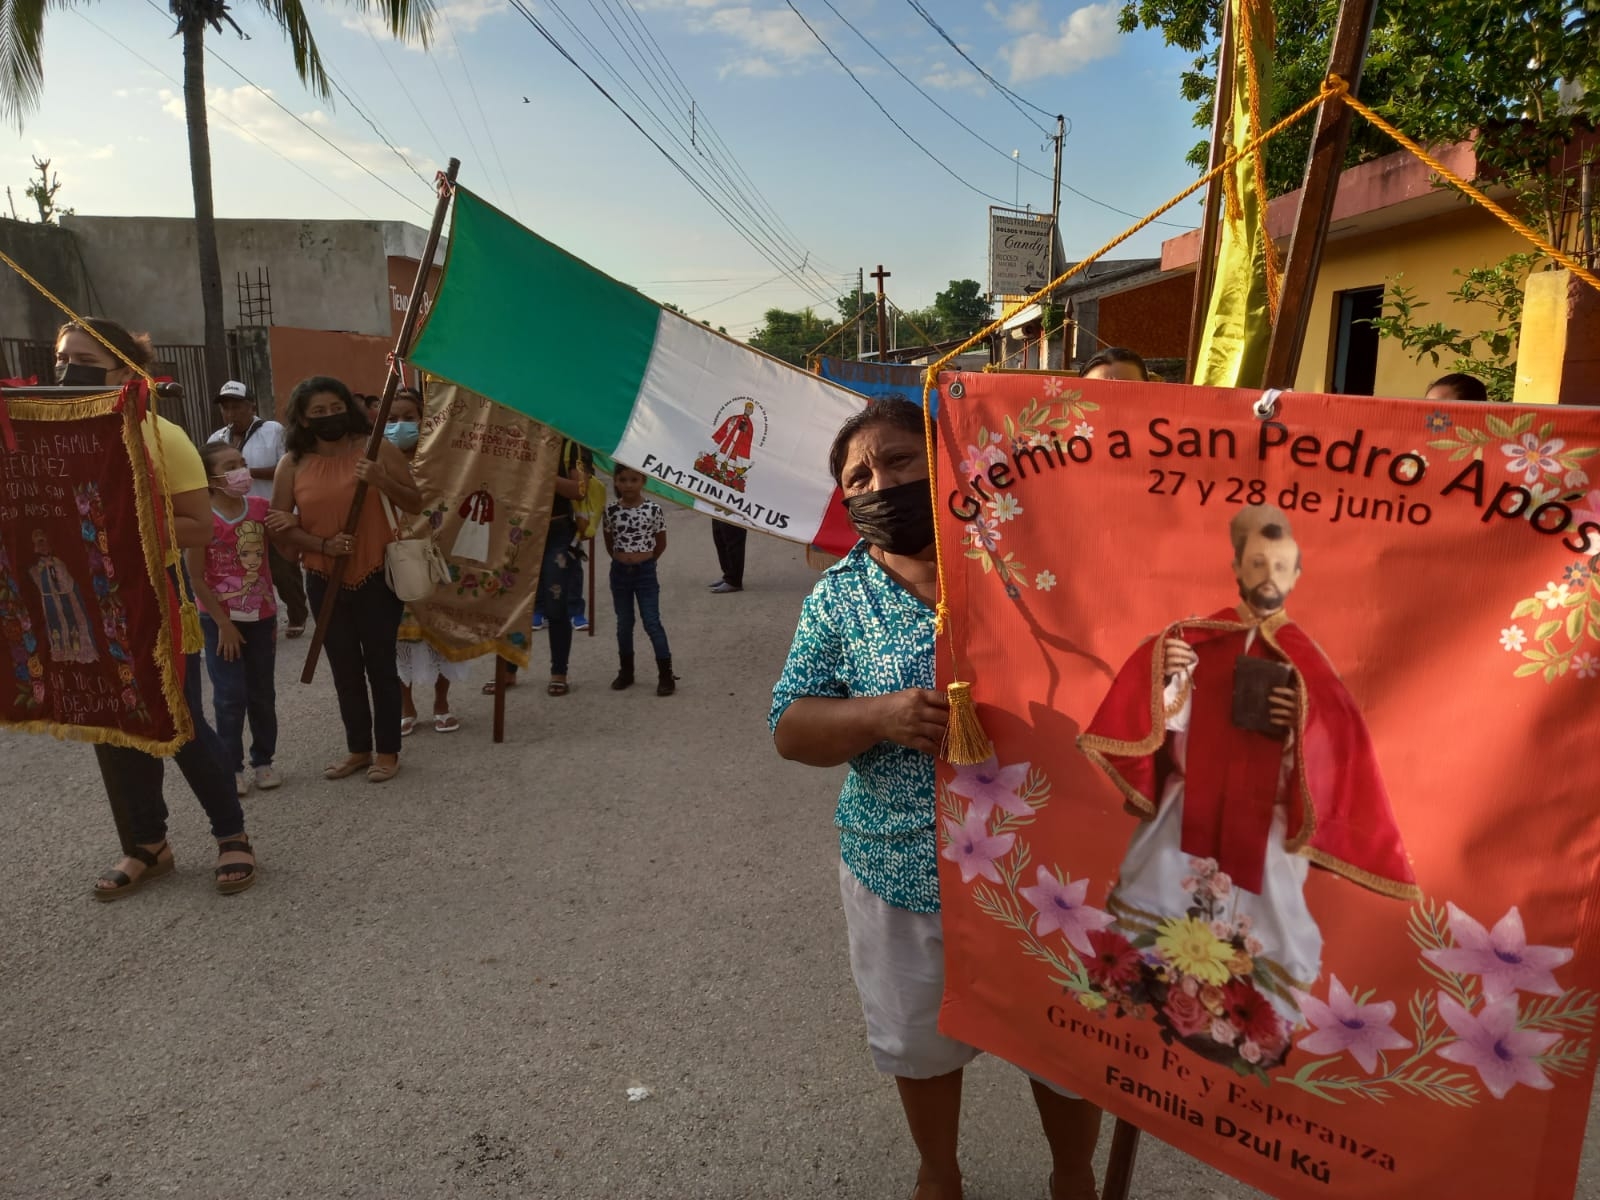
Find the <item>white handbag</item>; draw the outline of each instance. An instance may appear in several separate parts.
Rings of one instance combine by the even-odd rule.
[[[448,563],[428,532],[416,538],[404,538],[390,501],[379,488],[379,496],[396,538],[385,547],[385,575],[390,588],[403,603],[410,603],[424,600],[431,596],[437,585],[449,582],[451,577]]]

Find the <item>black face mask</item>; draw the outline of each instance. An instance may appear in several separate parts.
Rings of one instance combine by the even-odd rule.
[[[57,385],[79,387],[102,386],[107,383],[108,368],[86,364],[70,362],[55,364],[55,381]]]
[[[861,493],[843,501],[856,530],[865,541],[891,554],[909,556],[919,554],[932,544],[935,534],[934,516],[929,486],[927,480],[917,480],[878,491]]]
[[[305,425],[318,439],[330,442],[340,440],[349,432],[348,413],[341,412],[315,417],[310,417],[305,420]]]

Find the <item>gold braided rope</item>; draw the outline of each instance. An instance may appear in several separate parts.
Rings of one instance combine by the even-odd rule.
[[[1238,150],[1228,154],[1220,163],[1156,209],[1024,300],[1018,301],[995,320],[929,366],[925,372],[923,398],[925,444],[930,468],[929,485],[935,511],[939,501],[931,396],[941,370],[961,354],[1002,328],[1007,321],[1030,305],[1037,302],[1225,172],[1262,145],[1306,117],[1330,97],[1347,95],[1348,84],[1332,75],[1316,95]],[[942,542],[934,538],[938,598],[935,609],[935,628],[938,635],[947,632],[949,621],[947,579]],[[951,641],[952,665],[958,677],[961,673],[954,637]]]
[[[1267,227],[1268,193],[1265,149],[1257,149],[1253,157],[1253,166],[1263,252],[1263,266],[1270,318],[1275,323],[1279,312],[1281,288],[1281,269],[1278,248]],[[1247,74],[1247,90],[1250,121],[1249,133],[1254,136],[1261,130],[1261,92],[1259,71],[1255,53],[1256,22],[1263,16],[1260,10],[1264,0],[1240,0],[1241,36]],[[1266,31],[1270,40],[1273,32],[1270,28]],[[1269,8],[1266,16],[1270,23],[1271,17]]]
[[[0,249],[0,261],[10,267],[25,281],[65,314],[76,325],[89,334],[119,360],[148,384],[153,385],[155,380],[139,365],[133,362],[88,323],[87,319],[79,315],[6,253]],[[151,403],[154,404],[154,394],[152,386]]]
[[[1600,277],[1571,258],[1476,187],[1457,175],[1423,147],[1352,95],[1346,94],[1343,99],[1347,105],[1421,161],[1437,174],[1482,206],[1515,232],[1537,247],[1554,261],[1600,292]]]

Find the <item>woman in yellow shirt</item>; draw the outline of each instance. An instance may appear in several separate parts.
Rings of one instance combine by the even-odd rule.
[[[122,845],[123,859],[96,880],[92,894],[99,900],[119,900],[172,872],[174,859],[166,837],[168,812],[163,797],[164,760],[139,750],[96,744],[95,751]],[[256,883],[256,866],[234,780],[218,736],[206,721],[203,711],[199,654],[189,654],[184,663],[184,695],[196,733],[173,757],[208,816],[219,849],[215,875],[217,890],[226,894],[244,890]],[[177,425],[153,415],[143,427],[147,449],[164,460],[178,548],[205,546],[211,538],[212,520],[205,469],[192,443]],[[84,327],[70,322],[59,329],[56,341],[56,382],[81,386],[121,386],[134,372]],[[154,357],[148,340],[109,320],[89,317],[84,321],[131,363],[146,368]],[[176,584],[187,589],[187,581],[179,574]]]

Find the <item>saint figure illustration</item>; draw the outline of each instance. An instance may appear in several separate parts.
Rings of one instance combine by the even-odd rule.
[[[733,467],[738,460],[748,460],[751,456],[755,428],[752,416],[756,407],[754,401],[746,401],[742,412],[727,417],[714,433],[713,441],[722,457],[724,467]]]
[[[1316,865],[1390,898],[1420,897],[1362,713],[1313,639],[1287,616],[1284,604],[1301,577],[1301,553],[1285,513],[1270,505],[1241,510],[1229,526],[1241,604],[1202,618],[1179,620],[1139,647],[1123,667],[1078,745],[1114,782],[1141,823],[1130,842],[1107,904],[1121,932],[1138,945],[1167,947],[1206,983],[1256,988],[1290,1028],[1301,1022],[1289,989],[1309,990],[1321,971],[1322,935],[1302,893],[1309,869]],[[1212,946],[1180,945],[1203,934],[1223,947],[1203,963]],[[1275,1039],[1262,1067],[1280,1061],[1288,1045]]]
[[[64,562],[52,554],[47,535],[37,528],[31,536],[37,560],[28,573],[40,595],[51,658],[57,662],[86,664],[98,661],[98,653],[80,590]]]
[[[457,510],[463,521],[450,553],[453,557],[472,562],[487,563],[490,543],[490,528],[494,519],[495,502],[486,485],[464,498]]]

